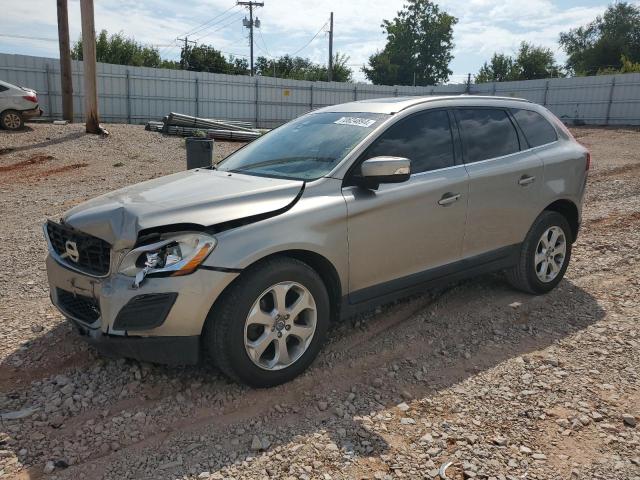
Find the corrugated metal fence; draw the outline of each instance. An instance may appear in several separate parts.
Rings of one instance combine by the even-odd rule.
[[[97,68],[100,117],[102,122],[141,123],[151,120],[158,120],[171,111],[204,117],[248,121],[260,127],[274,127],[315,108],[362,99],[394,96],[476,94],[522,97],[546,106],[567,123],[634,125],[640,125],[640,74],[630,74],[478,84],[466,85],[444,85],[428,87],[386,86],[289,80],[266,77],[253,77],[105,64],[99,63]],[[59,118],[61,114],[61,96],[59,64],[57,59],[0,53],[0,80],[37,89],[46,118]],[[72,66],[74,94],[74,110],[77,121],[83,120],[83,63],[74,61]]]

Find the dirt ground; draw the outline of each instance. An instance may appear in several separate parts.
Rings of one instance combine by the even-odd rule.
[[[440,288],[335,325],[325,348],[309,371],[293,382],[270,390],[253,390],[227,382],[213,367],[174,368],[101,358],[84,344],[49,302],[44,265],[46,249],[40,225],[86,199],[131,183],[184,169],[186,157],[180,139],[144,131],[141,126],[109,125],[110,137],[86,136],[81,126],[32,125],[23,133],[0,132],[0,403],[0,478],[173,479],[272,478],[309,479],[372,478],[439,478],[437,469],[451,461],[447,478],[513,479],[640,479],[640,328],[640,129],[574,128],[574,134],[593,154],[582,228],[565,280],[552,293],[537,298],[511,290],[499,273]],[[221,158],[240,145],[217,142],[216,157]],[[9,419],[13,411],[24,418]]]

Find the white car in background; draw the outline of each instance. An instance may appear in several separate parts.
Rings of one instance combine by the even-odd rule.
[[[42,111],[38,105],[38,100],[36,91],[24,87],[20,87],[0,80],[0,127],[9,130],[17,130],[24,127],[24,119],[42,115]]]

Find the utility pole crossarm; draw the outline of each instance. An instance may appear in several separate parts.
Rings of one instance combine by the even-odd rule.
[[[254,36],[253,32],[254,26],[259,29],[259,20],[254,21],[253,14],[253,7],[263,7],[265,2],[245,1],[237,1],[237,5],[244,6],[248,7],[249,11],[249,21],[247,22],[245,17],[244,25],[249,28],[250,58],[250,75],[253,76],[254,74]]]

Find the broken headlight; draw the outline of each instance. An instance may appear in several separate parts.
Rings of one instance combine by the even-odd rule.
[[[216,246],[216,239],[210,235],[199,233],[170,234],[160,241],[135,248],[125,255],[119,266],[119,273],[135,278],[133,285],[137,289],[146,276],[180,276],[192,273],[207,257]]]

